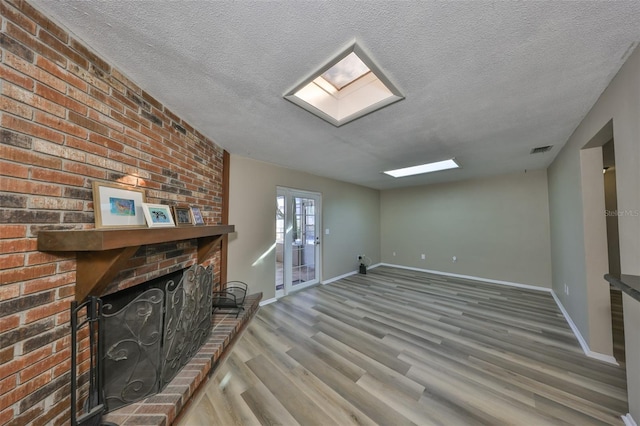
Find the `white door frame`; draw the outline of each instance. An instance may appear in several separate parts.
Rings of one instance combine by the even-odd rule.
[[[277,197],[285,196],[285,209],[284,214],[285,218],[284,229],[285,227],[283,250],[284,282],[284,289],[280,290],[276,290],[276,299],[292,292],[300,290],[316,284],[320,282],[321,274],[321,238],[322,222],[321,218],[322,206],[322,193],[277,186]],[[292,249],[293,243],[293,217],[295,213],[294,207],[295,198],[310,198],[315,200],[315,236],[316,240],[315,261],[315,279],[293,286],[293,275]]]

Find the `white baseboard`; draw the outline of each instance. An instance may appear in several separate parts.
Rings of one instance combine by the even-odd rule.
[[[555,293],[556,292],[550,291],[558,307],[561,311],[567,322],[572,330],[580,345],[583,351],[588,357],[592,358],[615,365],[619,365],[615,358],[612,356],[592,351],[590,349],[586,341],[575,324],[566,310],[560,300]]]
[[[551,294],[573,332],[586,356],[615,365],[619,365],[615,358],[612,356],[591,351],[586,341],[553,290],[554,289],[530,285],[506,281],[497,280],[445,272],[385,263],[382,263],[375,266],[382,265],[392,267],[429,273],[446,276],[503,285],[539,291],[547,292]]]
[[[331,283],[350,276],[354,275],[358,273],[358,271],[351,271],[351,272],[335,277],[331,278],[327,280],[323,280],[321,284],[324,285],[329,284]]]
[[[637,426],[637,424],[634,420],[630,413],[625,414],[627,415],[621,416],[621,417],[625,425],[626,426]]]
[[[426,269],[386,263],[381,263],[376,266],[386,266],[423,272],[439,275],[472,280],[496,284],[533,290],[537,291],[550,292],[552,291],[552,289],[544,287],[524,284],[506,281],[485,278],[458,274],[439,271]]]
[[[331,278],[327,280],[324,280],[319,284],[326,285],[344,278],[346,278],[350,276],[358,274],[358,271],[352,271],[345,274]],[[274,298],[268,299],[260,302],[259,306],[264,306],[277,301],[279,299],[276,297]],[[301,290],[308,287],[304,287],[302,288],[296,290],[296,291]],[[378,266],[377,264],[373,267]]]
[[[341,276],[334,277],[327,280],[323,280],[321,284],[326,285],[344,278],[355,275],[359,273],[359,271],[355,270],[357,271],[352,271],[348,273],[340,275]],[[373,269],[384,264],[380,263],[379,263],[367,267],[367,270]]]
[[[275,298],[266,299],[268,300],[263,300],[259,302],[259,306],[264,306],[273,303],[277,301],[277,298],[273,297]]]

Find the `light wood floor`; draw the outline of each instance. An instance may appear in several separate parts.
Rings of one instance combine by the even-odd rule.
[[[619,363],[623,364],[626,362],[625,349],[624,322],[623,310],[622,293],[620,289],[610,288],[610,299],[612,318],[613,353],[615,358]]]
[[[313,287],[262,308],[237,343],[229,356],[182,418],[179,426],[214,425],[374,425],[466,425],[623,424],[619,417],[628,412],[624,369],[586,358],[551,296],[547,293],[450,278],[379,266],[365,275],[356,275],[325,286]]]

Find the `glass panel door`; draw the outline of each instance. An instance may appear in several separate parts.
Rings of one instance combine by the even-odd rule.
[[[291,290],[302,288],[319,282],[320,242],[320,228],[321,194],[302,191],[285,188],[278,188],[277,196],[276,227],[276,297],[288,294]]]
[[[315,199],[307,197],[294,197],[294,205],[295,211],[293,228],[292,263],[292,285],[295,286],[311,282],[317,282],[316,265],[317,244],[320,242],[316,240],[316,216]]]
[[[284,265],[284,252],[285,230],[285,196],[278,194],[276,199],[277,203],[276,210],[276,239],[275,243],[276,251],[276,275],[275,279],[276,287],[276,294],[278,297],[278,292],[283,293],[284,289],[285,274]]]

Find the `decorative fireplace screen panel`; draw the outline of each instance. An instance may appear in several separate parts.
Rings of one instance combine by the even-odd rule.
[[[110,300],[105,299],[103,311],[104,325],[103,365],[104,369],[104,397],[108,412],[160,392],[193,356],[205,341],[211,330],[212,269],[195,265],[188,269],[151,281],[133,293],[125,291]]]
[[[210,333],[212,326],[212,268],[193,267],[186,270],[180,283],[174,288],[173,282],[166,283],[166,305],[164,339],[164,351],[161,381],[161,389],[174,378],[179,371],[195,354],[204,343]]]
[[[151,289],[146,291],[117,312],[110,314],[113,305],[107,304],[103,305],[105,331],[103,335],[105,340],[103,362],[105,374],[104,390],[106,407],[110,410],[129,404],[159,391],[158,368],[160,358],[162,319],[163,292],[159,289]]]

